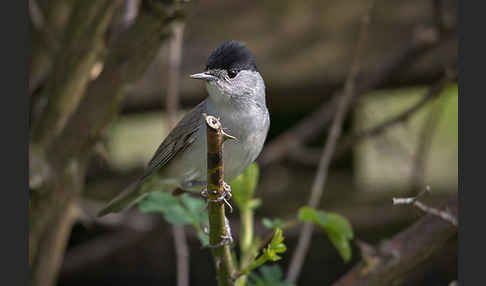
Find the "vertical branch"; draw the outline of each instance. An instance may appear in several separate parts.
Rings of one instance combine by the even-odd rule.
[[[225,237],[229,237],[231,235],[226,221],[224,203],[220,198],[224,198],[224,180],[222,154],[223,135],[221,122],[214,117],[203,114],[206,122],[207,138],[207,183],[208,203],[209,231],[209,238],[217,274],[219,286],[228,285],[234,285],[233,277],[235,272],[229,247],[224,241]]]
[[[173,37],[169,44],[168,71],[167,91],[167,95],[165,101],[167,116],[168,125],[171,127],[176,123],[176,114],[179,108],[179,86],[180,66],[182,55],[183,34],[184,32],[185,23],[181,21],[177,21],[173,23]]]
[[[177,268],[177,286],[189,286],[189,249],[185,232],[183,225],[172,225],[172,230],[176,254]]]
[[[165,98],[166,106],[166,120],[168,129],[172,129],[176,122],[176,117],[178,109],[179,95],[179,86],[180,66],[182,53],[183,35],[185,25],[183,21],[177,21],[172,24],[173,32],[173,36],[169,42],[168,71],[167,94]],[[189,250],[183,225],[172,225],[172,229],[174,244],[176,250],[177,270],[177,286],[189,286]]]
[[[339,100],[337,108],[328,137],[323,151],[312,187],[311,195],[307,204],[313,208],[317,207],[322,196],[326,182],[329,166],[335,150],[337,141],[341,135],[342,127],[347,111],[354,93],[356,79],[360,69],[360,61],[362,49],[367,36],[367,32],[370,20],[370,14],[375,2],[371,0],[366,12],[361,21],[359,36],[355,49],[354,57],[345,86],[344,93]],[[313,228],[313,224],[306,223],[300,233],[297,246],[293,254],[287,275],[286,280],[292,283],[296,283],[310,245]]]
[[[252,247],[254,232],[254,212],[252,208],[248,207],[246,208],[240,209],[241,223],[240,234],[241,232],[240,245],[240,252],[241,256],[240,260],[239,269],[246,269],[249,265],[251,260],[252,254]],[[247,281],[247,275],[241,275],[236,282],[236,286],[245,286]]]

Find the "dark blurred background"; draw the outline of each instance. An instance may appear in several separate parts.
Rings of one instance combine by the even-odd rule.
[[[159,215],[142,213],[133,210],[99,219],[94,216],[100,207],[139,175],[173,122],[207,96],[202,83],[189,78],[190,74],[203,71],[208,54],[225,40],[243,40],[253,52],[266,85],[267,103],[271,116],[271,126],[264,150],[258,160],[261,174],[256,196],[264,202],[256,212],[256,234],[266,234],[261,222],[263,217],[293,219],[299,207],[306,204],[335,106],[336,96],[343,87],[352,63],[362,18],[367,12],[368,2],[359,0],[299,1],[89,1],[59,0],[29,0],[31,51],[29,83],[31,140],[30,168],[31,274],[39,279],[31,285],[176,285],[176,257],[171,226]],[[438,208],[458,192],[457,53],[456,17],[457,0],[401,1],[378,1],[371,10],[367,36],[361,51],[361,69],[356,82],[356,97],[346,118],[319,208],[341,214],[349,219],[355,232],[352,261],[345,264],[322,231],[314,230],[310,249],[297,285],[332,285],[366,257],[356,241],[380,248],[423,217],[423,212],[412,206],[394,206],[391,198],[415,196],[430,187],[429,192],[420,198],[425,204]],[[416,255],[424,259],[411,259],[396,285],[448,285],[457,278],[457,228],[438,235],[445,238]],[[187,225],[185,233],[189,247],[190,285],[214,285],[215,281],[210,250],[202,249],[193,229]],[[298,227],[284,232],[288,249],[279,264],[286,272],[299,232]],[[139,20],[161,35],[138,39],[142,32],[132,31]],[[395,121],[372,135],[363,131],[396,117]],[[229,216],[237,239],[239,225],[238,213]],[[142,17],[145,13],[163,18],[157,25]],[[68,173],[74,169],[75,176],[61,179],[56,171]],[[64,157],[81,162],[77,170]],[[172,102],[166,98],[175,88],[177,96]],[[45,172],[44,158],[54,166]],[[57,227],[55,239],[45,234]],[[428,225],[424,228],[433,232],[436,226]],[[421,230],[414,235],[428,235]],[[434,244],[435,239],[423,240]],[[37,227],[37,220],[45,223]]]

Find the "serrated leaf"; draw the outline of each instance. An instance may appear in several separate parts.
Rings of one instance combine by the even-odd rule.
[[[282,257],[277,254],[282,253],[286,251],[287,249],[284,243],[283,244],[284,239],[282,230],[280,228],[276,228],[272,239],[265,249],[262,250],[262,254],[256,259],[254,259],[246,269],[242,270],[242,273],[246,274],[250,271],[259,267],[268,261],[276,261],[281,259]]]
[[[270,243],[269,248],[275,248],[279,246],[283,241],[284,240],[283,233],[281,229],[277,227],[275,230],[274,236],[273,237]]]
[[[322,228],[328,236],[331,242],[338,251],[340,255],[345,262],[349,261],[351,257],[351,247],[349,242],[353,237],[353,231],[351,225],[347,219],[339,214],[320,211],[306,206],[299,209],[298,219],[305,222],[313,222]]]

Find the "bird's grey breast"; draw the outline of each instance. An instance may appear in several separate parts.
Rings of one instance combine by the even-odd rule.
[[[222,108],[214,108],[214,106],[209,105],[208,113],[212,113],[219,117],[224,128],[227,133],[236,137],[239,141],[230,140],[226,141],[223,146],[223,159],[225,180],[229,181],[235,178],[247,168],[256,158],[259,154],[265,141],[269,126],[269,116],[266,106],[256,102],[250,101],[242,108],[234,108],[230,107]]]

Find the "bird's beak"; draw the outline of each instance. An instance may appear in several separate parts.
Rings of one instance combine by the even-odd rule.
[[[207,73],[208,72],[202,72],[204,73],[199,73],[191,75],[189,76],[194,79],[199,79],[209,81],[215,80],[218,79],[214,76]]]

